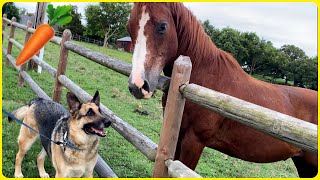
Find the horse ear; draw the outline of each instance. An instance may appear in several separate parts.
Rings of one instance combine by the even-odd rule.
[[[79,110],[81,106],[81,102],[79,100],[73,93],[69,92],[67,94],[67,100],[69,109],[72,114],[78,110]]]
[[[93,99],[90,101],[93,102],[98,106],[100,106],[100,99],[99,92],[98,89],[94,95]]]

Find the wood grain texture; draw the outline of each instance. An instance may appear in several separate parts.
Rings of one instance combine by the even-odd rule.
[[[168,96],[165,109],[164,114],[163,124],[161,129],[160,138],[156,159],[154,167],[153,177],[160,178],[164,177],[168,177],[168,170],[164,162],[169,159],[173,159],[175,152],[179,134],[182,117],[185,103],[185,98],[181,95],[179,91],[179,87],[183,84],[188,84],[191,72],[192,65],[189,57],[181,56],[175,61],[174,65],[169,89]]]
[[[9,34],[9,38],[14,38],[15,26],[13,26],[13,23],[16,22],[16,18],[14,16],[11,21],[10,32]],[[12,42],[8,41],[7,51],[6,54],[10,54],[11,56],[12,46]],[[7,57],[6,59],[6,65],[10,64],[9,63],[9,59]]]
[[[170,159],[165,161],[165,164],[168,168],[168,173],[169,177],[174,178],[202,178],[201,176],[189,168],[179,161],[177,160],[174,161]]]
[[[68,57],[68,49],[63,46],[66,42],[71,40],[71,37],[72,35],[70,30],[66,29],[63,33],[62,40],[60,48],[60,53],[58,67],[55,78],[55,82],[53,94],[53,101],[57,102],[59,103],[61,99],[62,85],[59,81],[57,76],[64,75],[66,70]]]
[[[30,32],[26,32],[24,43],[25,46],[29,40],[31,36],[31,33]],[[19,75],[18,86],[22,87],[24,82],[24,80],[20,74]],[[18,71],[22,72],[20,71],[25,71],[26,67],[26,64],[25,63],[20,66],[20,70]],[[28,28],[32,27],[32,22],[28,20],[27,25],[26,27]]]

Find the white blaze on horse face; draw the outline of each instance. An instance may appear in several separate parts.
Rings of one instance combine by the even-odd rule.
[[[141,19],[139,21],[139,28],[134,50],[132,64],[132,73],[131,71],[132,79],[132,83],[136,85],[139,89],[140,88],[142,87],[144,83],[144,79],[143,78],[145,69],[144,68],[144,64],[146,60],[147,52],[147,44],[146,46],[147,39],[144,33],[145,26],[150,18],[149,14],[145,12],[145,6],[142,11]]]

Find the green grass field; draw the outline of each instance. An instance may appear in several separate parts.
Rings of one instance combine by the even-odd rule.
[[[101,102],[123,119],[147,136],[156,143],[158,143],[162,121],[161,91],[157,91],[155,96],[149,100],[137,100],[127,91],[127,77],[121,75],[113,71],[88,60],[70,51],[69,55],[66,75],[82,88],[92,95],[96,90],[100,90]],[[206,148],[203,153],[196,169],[197,173],[204,177],[297,177],[297,172],[291,160],[284,161],[266,164],[260,164],[247,162],[227,156],[214,150]],[[100,155],[104,158],[107,163],[119,177],[151,177],[153,170],[153,164],[113,129],[109,127],[107,137],[102,138],[99,150]],[[2,55],[2,106],[9,111],[13,111],[14,109],[27,103],[36,96],[29,86],[17,87],[18,77],[18,73],[12,65],[5,65],[5,59]],[[17,152],[17,137],[19,133],[20,124],[14,123],[8,123],[7,118],[3,117],[2,126],[3,130],[2,139],[2,155],[3,159],[2,170],[4,176],[9,177],[14,177],[14,169],[15,155]],[[38,141],[31,149],[23,161],[22,168],[25,177],[39,177],[36,162],[36,156],[40,151],[41,147]],[[40,74],[34,72],[28,71],[31,76],[47,94],[51,97],[53,92],[54,80],[48,73],[44,71]],[[132,55],[128,53],[96,46],[91,44],[75,42],[83,46],[130,63]],[[60,48],[56,44],[49,43],[45,48],[44,60],[56,69],[57,66]],[[16,29],[15,39],[22,44],[24,41],[24,31]],[[54,170],[51,165],[50,160],[47,159],[45,166],[51,177],[54,176]],[[134,112],[136,109],[148,111],[148,116],[138,114]],[[62,104],[66,107],[65,95],[67,91],[64,87],[63,91]],[[14,46],[12,55],[16,58],[19,52]],[[6,39],[3,46],[7,47]]]

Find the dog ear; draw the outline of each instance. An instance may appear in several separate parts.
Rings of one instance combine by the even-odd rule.
[[[69,109],[71,113],[72,113],[80,109],[81,103],[79,100],[73,93],[69,92],[67,94],[67,100]]]
[[[98,106],[100,106],[100,99],[99,92],[98,89],[94,95],[93,99],[90,101],[93,102]]]

